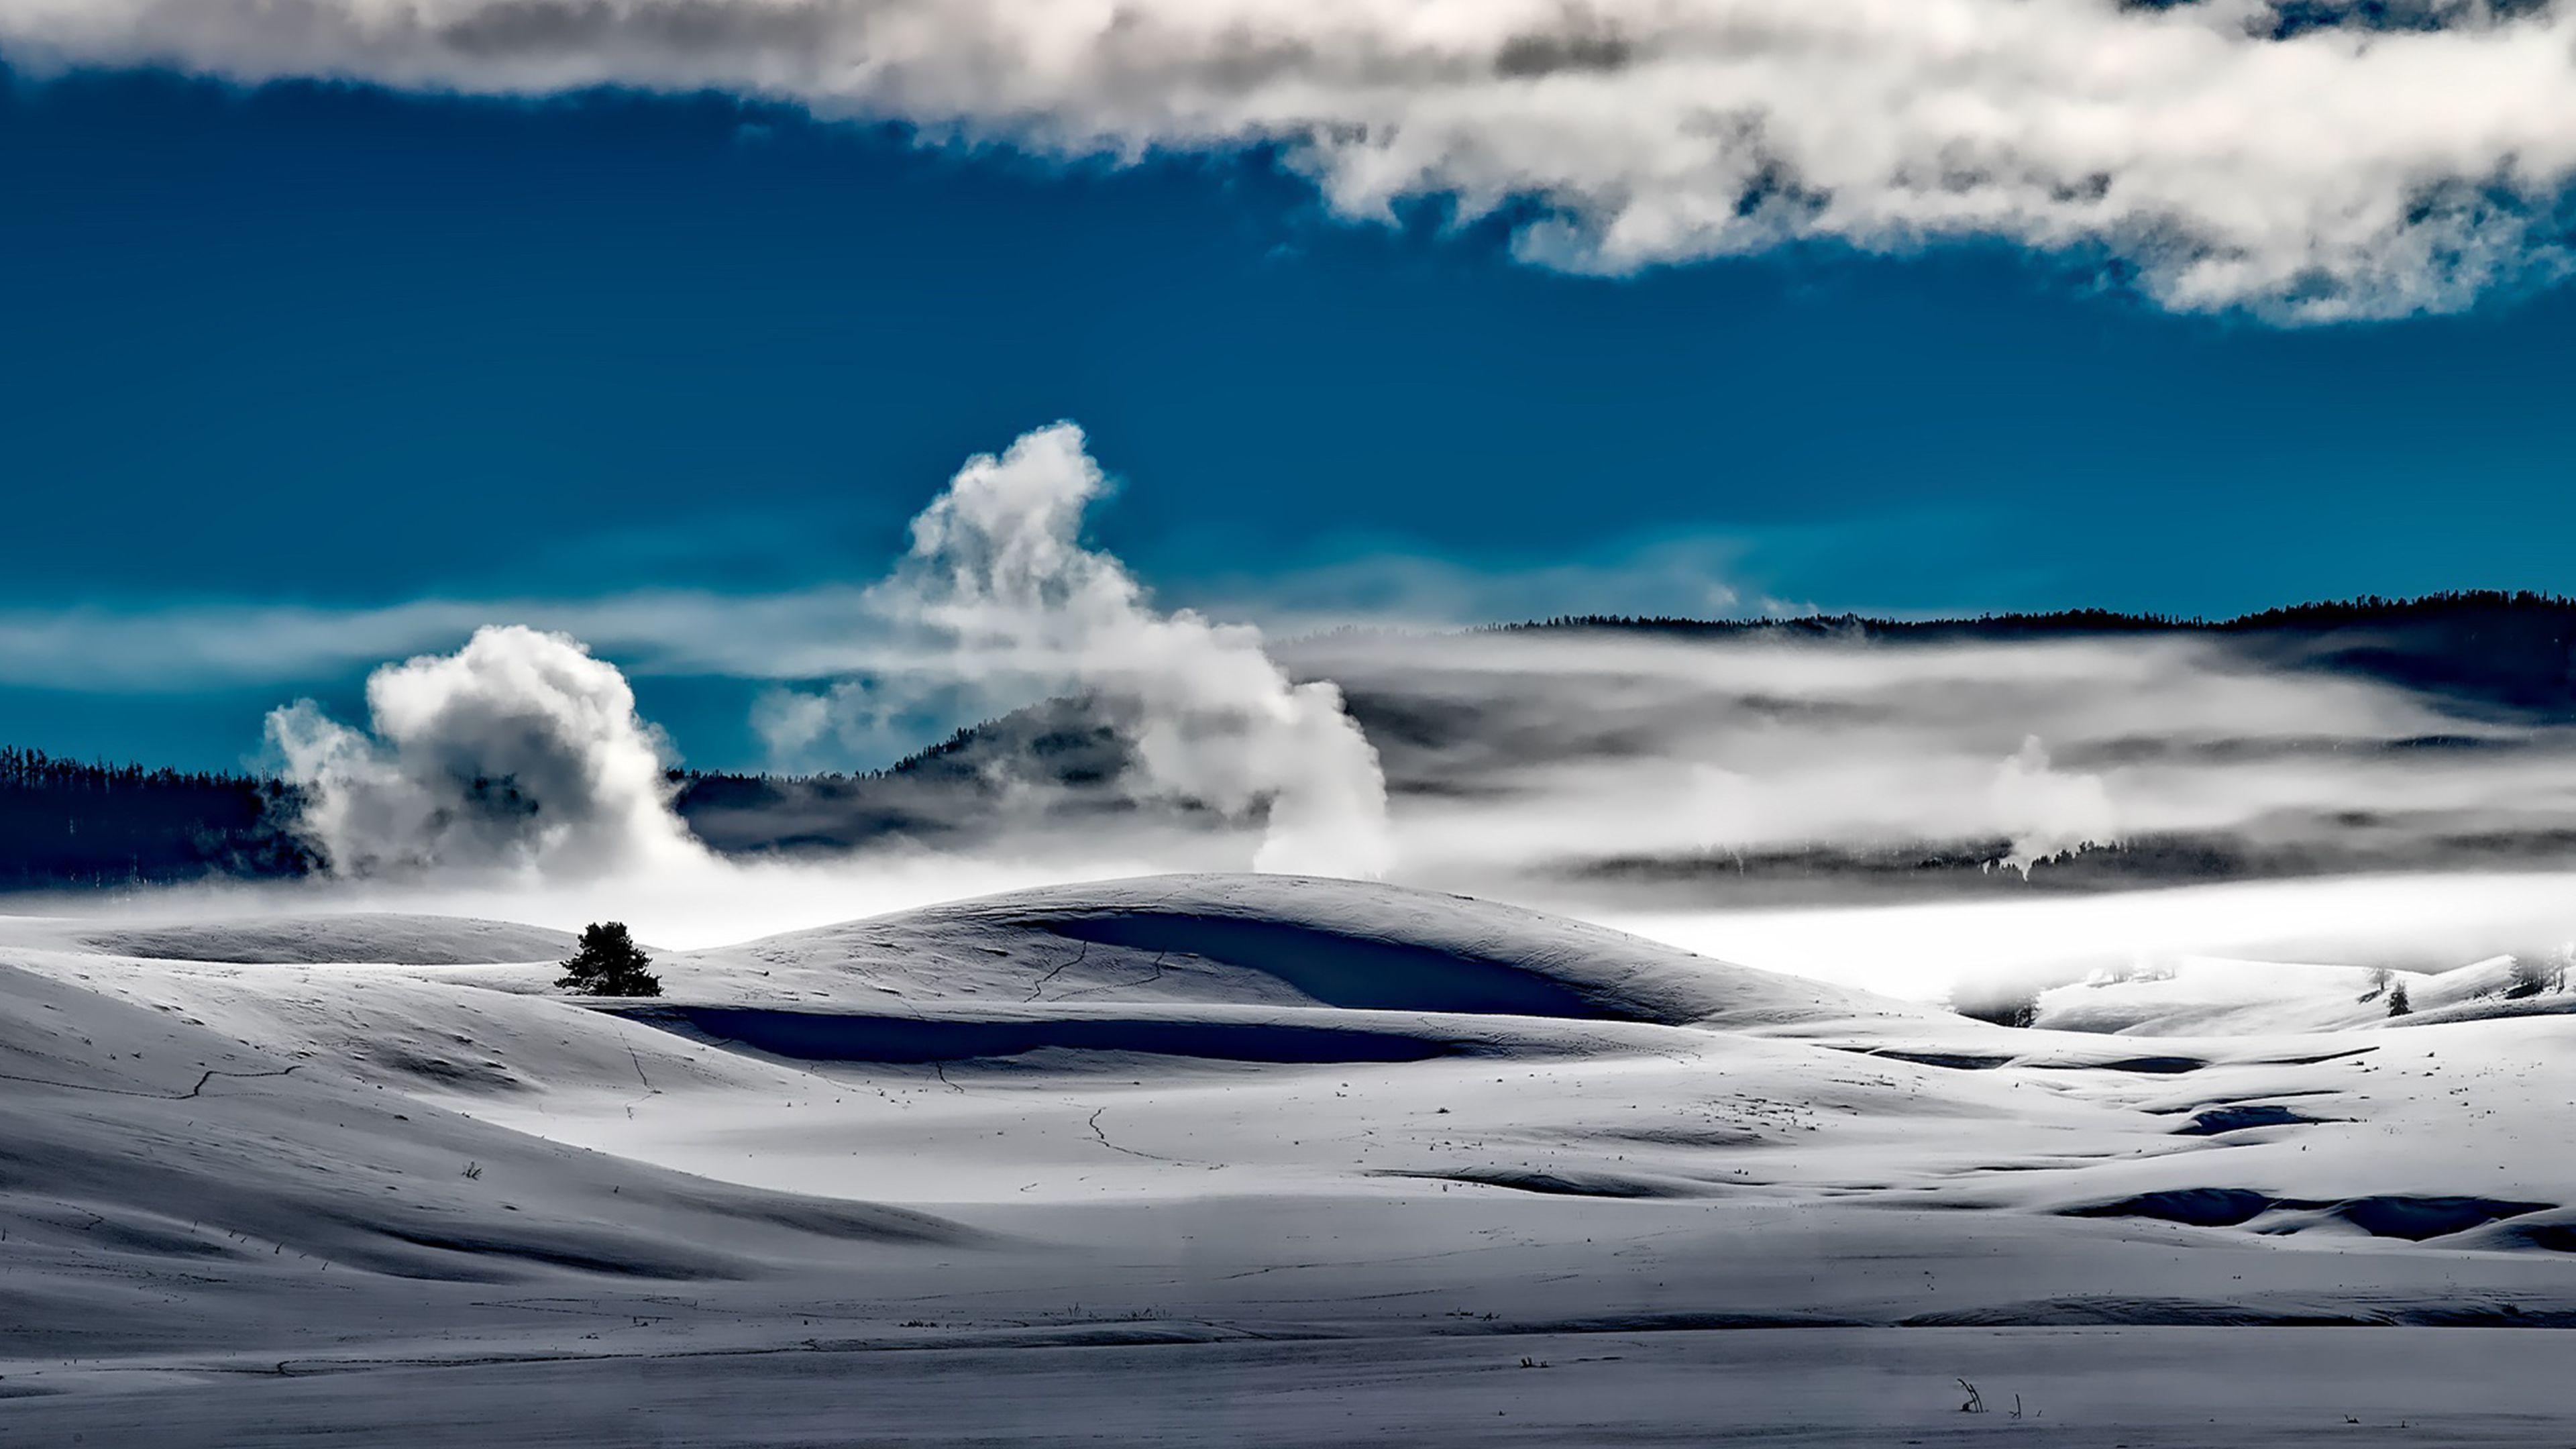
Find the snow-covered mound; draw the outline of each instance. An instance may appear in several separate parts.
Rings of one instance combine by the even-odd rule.
[[[2128,1033],[2009,1029],[1764,972],[1489,902],[1344,882],[1190,875],[1018,893],[659,958],[660,999],[571,1000],[552,989],[563,937],[485,923],[364,916],[200,923],[0,919],[0,1417],[30,1442],[264,1442],[307,1434],[491,1445],[540,1412],[557,1438],[673,1442],[1004,1441],[1063,1424],[1068,1401],[1126,1442],[1582,1442],[1760,1436],[1846,1399],[1873,1407],[1818,1443],[1935,1441],[1958,1424],[1956,1376],[2037,1400],[2016,1431],[2035,1444],[2211,1443],[2204,1405],[2228,1404],[2230,1443],[2301,1443],[2350,1414],[2410,1415],[2437,1442],[2499,1442],[2563,1419],[2556,1378],[2471,1400],[2441,1389],[2453,1339],[2293,1353],[2287,1324],[2576,1326],[2576,1162],[2557,1149],[2576,1088],[2576,1016],[2445,1021],[2510,964],[2405,981],[2423,1007],[2393,1031],[2367,972],[2290,968],[2259,990],[2183,974],[2051,992],[2046,1013]],[[2136,1338],[1995,1338],[1997,1328],[2159,1325],[2147,1358]],[[1452,1416],[1354,1419],[1361,1382]],[[2478,1361],[2545,1359],[2502,1332],[2482,1337]],[[1826,1361],[1881,1365],[1867,1385],[1814,1380]],[[1805,1388],[1705,1390],[1743,1373]],[[1101,1364],[1132,1392],[1086,1399]]]
[[[380,963],[414,965],[484,964],[559,959],[570,953],[575,939],[566,932],[502,922],[400,914],[368,914],[228,920],[83,932],[77,939],[99,952],[148,958],[223,963]]]
[[[1177,875],[1024,891],[796,933],[680,958],[674,969],[692,995],[755,987],[761,995],[866,991],[911,1000],[975,998],[987,1002],[1105,1003],[1221,1003],[1747,1027],[1860,1016],[1919,1019],[1924,1009],[1878,996],[1711,959],[1615,930],[1472,898],[1359,882],[1273,875]]]
[[[0,1119],[0,1220],[22,1267],[58,1254],[191,1264],[198,1272],[264,1269],[320,1275],[332,1267],[400,1278],[505,1282],[564,1268],[624,1277],[684,1279],[745,1276],[762,1257],[798,1262],[834,1242],[968,1242],[972,1232],[916,1212],[746,1190],[569,1149],[361,1085],[330,1065],[262,1051],[165,1011],[156,1013],[14,968],[0,967],[0,1075],[9,1095]],[[141,1331],[124,1316],[141,1310],[119,1295],[77,1325],[86,1343]]]

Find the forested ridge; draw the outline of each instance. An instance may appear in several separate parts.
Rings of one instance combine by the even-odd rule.
[[[294,789],[280,781],[251,776],[75,761],[30,748],[0,747],[0,888],[19,889],[176,881],[212,875],[266,876],[303,873],[313,862],[288,829],[296,804]]]

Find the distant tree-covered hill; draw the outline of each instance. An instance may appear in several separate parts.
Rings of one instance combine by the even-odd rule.
[[[1053,699],[971,727],[880,771],[851,774],[778,775],[691,771],[681,775],[676,807],[695,834],[712,848],[728,854],[834,852],[898,836],[940,845],[970,836],[999,811],[1007,794],[1013,811],[1039,810],[1056,816],[1123,812],[1131,806],[1116,782],[1132,763],[1126,744],[1104,707],[1094,700]]]

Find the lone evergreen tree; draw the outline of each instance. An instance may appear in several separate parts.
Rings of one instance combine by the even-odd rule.
[[[2393,985],[2389,991],[2387,1013],[2391,1018],[2412,1014],[2411,1002],[2405,985],[2401,982]]]
[[[566,974],[555,984],[583,995],[628,997],[656,997],[662,993],[657,979],[649,970],[651,958],[635,944],[623,922],[590,923],[582,932],[576,953],[562,963]]]

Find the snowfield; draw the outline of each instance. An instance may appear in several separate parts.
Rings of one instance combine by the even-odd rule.
[[[1605,929],[1460,897],[1294,877],[1178,876],[1023,892],[658,958],[662,998],[574,1002],[551,990],[566,934],[472,919],[341,915],[210,922],[0,918],[0,1443],[902,1444],[1958,1443],[2001,1434],[2044,1445],[2568,1444],[2576,1391],[2563,1367],[2576,1317],[2576,1016],[2498,994],[2510,962],[2400,978],[2419,1014],[2390,1020],[2364,970],[2218,963],[2049,991],[2033,1031],[1707,958]]]

